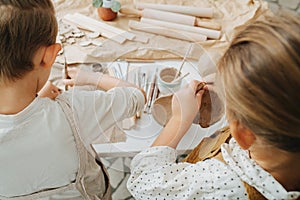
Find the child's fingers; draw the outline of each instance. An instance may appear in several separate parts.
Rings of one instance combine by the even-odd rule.
[[[60,94],[61,92],[61,91],[58,87],[54,86],[52,89],[52,93],[55,93]]]
[[[199,86],[200,81],[196,80],[192,80],[190,83],[190,87],[193,89],[194,93],[196,92],[197,88],[198,84]]]
[[[76,77],[78,72],[79,72],[79,69],[75,67],[69,67],[67,71],[67,73],[69,77],[74,78]],[[64,76],[65,74],[65,70],[64,68],[62,72],[63,74]]]
[[[73,86],[75,85],[75,83],[74,79],[64,79],[63,82],[64,85]]]
[[[204,95],[204,90],[200,90],[196,95],[197,102],[198,104],[198,106],[200,109],[203,93]]]
[[[58,95],[60,93],[58,93],[54,90],[53,89],[50,93],[49,95],[48,93],[48,97],[54,100]]]

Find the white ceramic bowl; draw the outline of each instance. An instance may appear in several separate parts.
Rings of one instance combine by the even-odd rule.
[[[171,68],[167,67],[162,69],[158,72],[158,76],[157,85],[160,92],[160,93],[164,95],[169,94],[175,93],[177,91],[181,88],[182,80],[174,82],[172,82],[177,73],[177,69],[175,68]]]

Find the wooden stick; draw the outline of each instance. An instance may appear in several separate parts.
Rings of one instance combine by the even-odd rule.
[[[65,70],[64,77],[66,79],[70,79],[69,75],[68,74],[68,65],[66,61],[66,57],[65,59],[64,66],[64,72]],[[68,85],[65,85],[65,91],[68,91]]]
[[[128,62],[144,63],[154,63],[155,61],[156,60],[148,59],[149,60],[142,59],[128,58],[123,59]]]
[[[94,19],[78,13],[74,13],[76,14],[71,14],[65,15],[63,20],[67,22],[72,22],[70,23],[74,24],[80,28],[96,32],[100,32],[102,36],[106,37],[119,43],[122,43],[126,41],[126,39],[132,40],[135,36],[134,34],[128,32],[121,29],[118,29],[114,27],[101,22]]]
[[[165,11],[178,13],[195,16],[202,17],[212,18],[213,14],[213,8],[204,8],[188,6],[174,5],[163,4],[145,3],[135,3],[135,7],[138,9],[143,9],[147,8],[161,10]]]
[[[156,81],[157,68],[156,67],[154,74],[153,72],[152,79],[150,84],[150,88],[147,101],[147,112],[149,113],[151,106],[151,105],[153,98],[155,89]]]
[[[89,21],[96,25],[101,27],[116,34],[119,34],[123,36],[121,37],[124,37],[129,40],[133,40],[135,37],[135,35],[134,34],[116,27],[112,26],[98,20],[96,20],[87,16],[83,15],[79,13],[76,13],[72,15],[75,16],[77,20],[78,19],[80,18],[86,20],[84,21]]]
[[[153,94],[151,102],[151,106],[150,105],[149,111],[151,111],[151,108],[153,105],[155,101],[158,97],[159,93],[159,89],[158,88],[157,83],[155,83],[154,93]]]
[[[140,89],[141,87],[140,78],[139,77],[140,73],[140,69],[138,69],[134,74],[134,84],[138,86]],[[142,112],[141,111],[138,111],[135,116],[138,120],[141,116],[142,114]]]
[[[193,44],[190,44],[190,45],[187,52],[186,53],[178,70],[173,80],[173,81],[180,75],[181,71],[182,68],[186,60],[186,59],[190,52],[192,48]]]
[[[213,82],[202,82],[198,84],[195,94],[196,94],[201,91],[204,87],[206,85],[212,85],[215,83]]]
[[[158,20],[151,19],[142,17],[141,20],[141,22],[149,24],[151,24],[164,27],[167,28],[171,28],[173,29],[186,31],[196,33],[203,35],[205,35],[209,38],[214,39],[219,39],[221,35],[221,32],[216,30],[214,30],[198,27],[191,26],[180,24],[174,23]]]
[[[132,29],[150,33],[162,35],[167,37],[179,39],[194,42],[201,42],[206,40],[207,38],[207,36],[199,34],[189,32],[180,30],[174,30],[158,26],[130,20],[129,23],[129,27]]]
[[[189,72],[187,73],[186,74],[182,76],[177,78],[178,79],[174,79],[169,83],[175,83],[182,80],[184,78],[190,74]]]

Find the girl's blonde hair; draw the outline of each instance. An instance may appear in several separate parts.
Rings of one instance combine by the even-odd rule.
[[[230,120],[237,120],[246,127],[253,131],[255,135],[263,137],[269,143],[281,149],[291,152],[300,152],[300,47],[300,17],[284,12],[273,17],[267,17],[263,20],[257,21],[249,25],[234,38],[229,48],[219,62],[217,79],[219,79],[226,102],[227,114]]]

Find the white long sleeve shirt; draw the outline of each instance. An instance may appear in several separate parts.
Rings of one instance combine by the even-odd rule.
[[[287,192],[280,183],[275,180],[269,173],[265,171],[252,160],[250,159],[247,151],[241,149],[233,138],[229,144],[223,144],[222,149],[222,155],[227,164],[223,163],[216,159],[210,159],[194,164],[184,162],[180,163],[175,163],[176,157],[176,152],[173,148],[162,146],[152,147],[136,155],[132,161],[131,166],[131,175],[127,183],[127,186],[132,195],[138,200],[156,199],[158,200],[162,199],[171,200],[176,199],[181,200],[190,199],[194,200],[205,199],[248,199],[247,194],[242,182],[243,181],[254,187],[268,199],[272,199],[276,200],[283,199],[296,199],[300,196],[300,192]]]
[[[22,111],[14,115],[0,115],[0,196],[9,197],[28,194],[47,188],[54,188],[66,185],[75,180],[78,167],[78,157],[74,138],[71,128],[63,111],[58,102],[45,98],[41,98],[37,97],[31,104]],[[134,115],[138,110],[142,109],[144,102],[144,96],[138,89],[132,88],[116,88],[107,92],[99,91],[84,91],[64,92],[62,95],[66,96],[77,115],[81,137],[87,147],[90,148],[91,142],[116,122]]]

